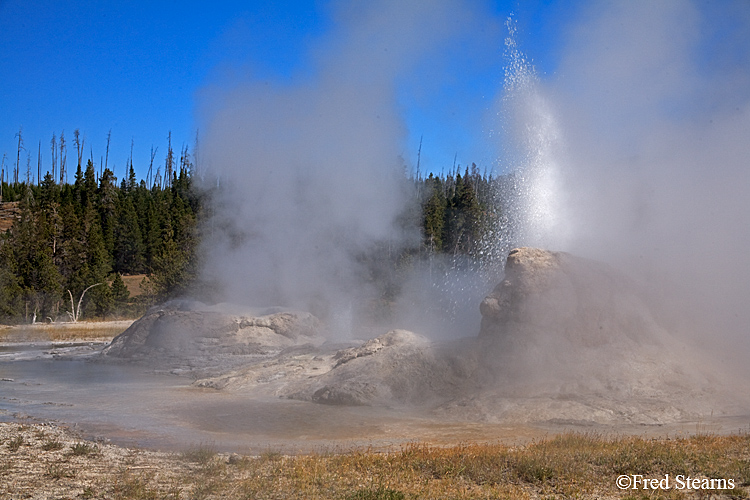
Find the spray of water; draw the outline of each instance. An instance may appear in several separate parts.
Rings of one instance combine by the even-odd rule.
[[[513,172],[497,186],[497,203],[505,213],[500,219],[493,254],[504,258],[512,247],[520,246],[559,247],[562,243],[562,226],[565,219],[560,202],[560,175],[563,138],[550,102],[543,92],[534,66],[517,44],[517,27],[514,19],[510,16],[506,22],[508,34],[505,40],[505,76],[499,118],[504,125],[504,160]]]
[[[516,57],[509,86],[511,100],[524,105],[511,107],[515,115],[516,143],[525,154],[519,189],[521,199],[517,240],[523,244],[537,244],[606,262],[633,276],[650,293],[649,303],[669,331],[682,338],[691,338],[716,351],[724,359],[747,357],[749,315],[746,303],[750,288],[748,204],[750,107],[750,13],[745,2],[724,3],[631,1],[586,4],[564,32],[560,62],[553,76],[537,80],[523,57]]]
[[[475,332],[478,325],[477,304],[497,283],[502,275],[506,259],[511,249],[521,246],[534,246],[548,248],[560,248],[564,243],[564,227],[565,215],[561,202],[562,196],[561,179],[563,148],[563,138],[550,101],[545,94],[533,65],[518,45],[517,25],[514,19],[510,16],[506,21],[507,35],[505,39],[504,62],[504,78],[497,119],[503,124],[504,166],[509,173],[496,177],[493,187],[494,203],[488,218],[493,222],[483,235],[477,254],[469,258],[465,256],[454,256],[436,265],[430,256],[429,274],[415,277],[407,294],[412,297],[423,297],[415,302],[409,302],[407,307],[425,312],[416,323],[424,326],[430,317],[439,318],[441,323],[451,325],[452,331]],[[429,324],[428,330],[441,330],[439,325]]]
[[[475,332],[478,325],[477,305],[490,289],[494,288],[503,272],[505,261],[511,249],[520,246],[536,246],[552,248],[561,246],[564,215],[560,202],[561,195],[560,182],[562,137],[550,103],[544,94],[534,67],[518,45],[516,21],[511,17],[506,20],[507,34],[504,53],[504,80],[497,118],[504,124],[505,157],[503,161],[511,173],[497,177],[494,184],[494,203],[488,218],[493,224],[484,234],[477,253],[471,257],[457,256],[441,261],[439,266],[434,265],[431,257],[428,277],[415,278],[416,283],[407,293],[412,296],[428,296],[417,304],[410,303],[408,307],[425,310],[424,304],[432,304],[425,315],[420,315],[419,323],[423,324],[431,317],[438,317],[443,324],[450,323],[454,331]],[[429,325],[431,330],[440,330],[439,325]]]

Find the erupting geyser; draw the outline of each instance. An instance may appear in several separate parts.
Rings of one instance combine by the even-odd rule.
[[[361,437],[364,421],[390,444],[431,435],[388,434],[415,414],[421,428],[479,428],[480,440],[491,426],[466,426],[466,421],[600,426],[606,432],[632,431],[631,424],[679,424],[659,431],[692,430],[699,419],[737,414],[745,426],[750,409],[747,380],[729,371],[733,361],[747,371],[750,282],[750,167],[750,10],[745,2],[633,1],[591,2],[579,6],[561,37],[558,60],[548,74],[538,72],[520,49],[512,20],[506,42],[507,71],[500,101],[504,151],[498,161],[503,187],[496,192],[495,231],[473,250],[442,255],[420,248],[419,224],[408,224],[416,198],[403,174],[407,132],[401,105],[404,81],[414,78],[413,87],[463,75],[426,57],[482,37],[492,30],[477,2],[451,1],[333,2],[333,32],[311,49],[309,72],[282,80],[223,81],[202,91],[200,181],[205,189],[207,221],[202,227],[204,302],[177,300],[153,308],[99,354],[90,348],[90,357],[109,363],[126,362],[183,377],[172,386],[175,376],[127,415],[126,419],[168,393],[174,400],[156,413],[171,415],[148,429],[158,434],[178,420],[188,432],[223,433],[226,441],[273,432],[291,441],[340,433],[318,431],[348,424],[348,436]],[[86,419],[79,377],[72,377],[74,405],[61,406],[74,421]],[[5,403],[25,410],[36,385],[18,383]],[[107,423],[119,422],[118,392],[103,409],[91,404]],[[88,364],[94,374],[107,373],[119,382],[119,366]],[[371,312],[384,303],[392,316],[379,324]],[[376,281],[390,271],[400,279]]]
[[[322,320],[292,312],[295,325],[317,325],[305,334],[283,335],[271,328],[275,317],[222,313],[219,330],[187,324],[183,312],[155,311],[139,322],[139,347],[200,378],[195,384],[248,396],[267,395],[330,405],[366,405],[418,407],[448,419],[657,424],[746,411],[749,403],[688,339],[685,318],[699,317],[695,325],[723,324],[722,338],[731,338],[740,323],[725,312],[746,294],[747,226],[727,228],[730,213],[747,214],[747,202],[733,191],[716,191],[719,200],[700,201],[698,186],[717,188],[748,173],[737,160],[749,157],[746,142],[733,144],[737,154],[727,154],[731,128],[750,130],[748,98],[724,89],[735,110],[717,104],[711,110],[694,109],[691,98],[716,80],[700,81],[689,69],[692,30],[700,23],[696,8],[687,4],[631,2],[591,10],[561,60],[558,78],[543,81],[517,46],[512,21],[506,47],[508,62],[502,107],[506,130],[507,163],[515,169],[512,188],[502,193],[503,217],[484,254],[496,260],[507,258],[504,276],[494,277],[495,288],[481,303],[481,331],[440,343],[406,330],[385,330],[354,341],[363,331],[350,314],[352,304],[367,298],[357,257],[369,247],[408,241],[412,235],[397,232],[394,223],[403,207],[396,178],[377,169],[393,160],[399,120],[393,110],[393,80],[427,45],[404,51],[397,65],[372,38],[356,36],[356,32],[389,33],[394,29],[379,16],[359,19],[351,47],[366,49],[376,64],[364,73],[374,79],[363,88],[358,57],[346,43],[323,59],[320,86],[293,86],[273,93],[254,85],[226,94],[224,107],[212,116],[208,151],[215,155],[217,178],[233,183],[219,202],[213,224],[223,230],[213,239],[208,272],[226,282],[229,296],[291,302],[303,310],[321,302]],[[745,254],[725,250],[731,258],[711,259],[707,250],[727,231]],[[124,353],[135,328],[114,341],[108,355]],[[704,173],[713,151],[722,161],[718,180]],[[350,318],[351,337],[329,331],[343,315]],[[445,28],[448,12],[431,13],[425,26]],[[178,325],[191,347],[168,342]],[[249,132],[252,138],[240,161],[229,144],[245,144]],[[692,82],[692,92],[671,93],[674,82]],[[703,225],[714,208],[722,216],[707,226]],[[202,360],[194,352],[211,357],[211,371]],[[410,22],[401,18],[398,27],[409,33]],[[661,38],[679,23],[674,39]],[[249,114],[273,119],[246,122]],[[700,138],[705,148],[695,152],[696,138]],[[709,118],[725,124],[707,127]]]

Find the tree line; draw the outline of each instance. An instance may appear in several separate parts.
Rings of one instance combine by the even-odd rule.
[[[487,247],[487,239],[494,236],[501,217],[502,210],[499,203],[498,189],[502,186],[501,179],[486,172],[482,173],[475,164],[464,169],[463,175],[458,167],[447,174],[436,175],[431,172],[425,179],[418,175],[412,179],[419,204],[419,216],[422,235],[422,252],[458,255],[478,258]]]
[[[131,163],[128,177],[118,184],[113,172],[106,167],[98,176],[90,159],[85,166],[78,164],[73,184],[61,183],[48,171],[40,183],[20,182],[2,183],[3,201],[18,204],[21,215],[0,238],[0,320],[7,322],[51,321],[94,317],[105,318],[136,315],[149,305],[184,292],[196,276],[197,223],[202,202],[193,184],[189,161],[172,171],[170,181],[148,184],[142,180],[138,182]],[[142,293],[136,301],[130,296],[121,276],[147,274],[141,285]]]
[[[78,162],[73,184],[67,183],[58,168],[54,173],[47,172],[41,182],[0,182],[1,202],[17,204],[21,215],[0,238],[0,321],[8,323],[94,318],[135,317],[151,305],[187,293],[198,280],[200,223],[208,217],[211,193],[203,192],[196,186],[190,156],[185,147],[177,167],[170,143],[163,177],[158,174],[138,181],[131,161],[125,178],[118,183],[112,171],[105,167],[97,173],[91,159],[83,166]],[[400,249],[394,257],[369,256],[401,271],[418,260],[440,256],[475,261],[484,258],[489,240],[495,238],[503,215],[497,196],[509,179],[482,172],[473,164],[463,169],[455,168],[446,174],[412,175],[407,178],[413,189],[413,202],[401,222],[410,228],[419,228],[421,235],[418,245]],[[145,274],[138,297],[130,297],[122,277]]]

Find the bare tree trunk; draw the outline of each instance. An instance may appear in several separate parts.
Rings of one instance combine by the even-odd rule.
[[[25,150],[22,139],[22,126],[17,134],[18,139],[17,158],[16,166],[14,172],[14,185],[18,185],[18,181],[20,166],[20,154],[21,150]]]
[[[87,291],[96,286],[104,284],[102,283],[96,283],[86,288],[82,293],[79,299],[78,303],[77,308],[74,309],[74,304],[72,292],[69,289],[68,292],[70,297],[71,305],[71,310],[68,314],[74,323],[77,322],[80,316],[82,301]]]
[[[83,143],[85,139],[81,139],[79,129],[74,129],[74,143],[76,147],[77,155],[77,168],[81,168],[82,166]]]
[[[66,151],[64,135],[64,130],[60,137],[60,184],[66,183],[67,178],[66,167]]]
[[[189,150],[187,144],[185,144],[181,152],[180,165],[180,175],[183,171],[186,173],[190,173],[191,166]]]
[[[53,136],[51,140],[51,147],[52,175],[53,181],[57,183],[57,176],[56,178],[57,170],[57,143],[55,134],[53,132]]]
[[[105,155],[104,167],[106,170],[108,163],[108,155],[110,146],[111,136],[111,129],[110,129],[107,136],[106,152]]]
[[[38,166],[37,181],[37,185],[41,185],[41,165],[42,161],[41,148],[41,140],[39,140],[38,153]]]
[[[153,164],[156,153],[157,150],[158,152],[158,146],[155,150],[153,146],[152,145],[151,152],[150,163],[147,175],[146,182],[146,184],[150,189],[151,185],[151,179]]]
[[[94,164],[93,157],[93,148],[94,147],[90,146],[90,161],[93,167]],[[96,179],[97,181],[98,182],[102,175],[102,168],[103,164],[104,163],[100,162],[100,169],[98,178]]]
[[[171,131],[169,131],[168,138],[168,151],[166,159],[165,170],[164,188],[171,186],[173,168],[174,166],[174,153],[171,144]]]

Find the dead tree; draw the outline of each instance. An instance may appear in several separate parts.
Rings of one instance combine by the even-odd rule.
[[[27,151],[27,161],[25,179],[26,185],[27,187],[31,185],[31,158],[29,153]]]
[[[110,146],[111,136],[111,129],[110,129],[107,136],[107,140],[105,157],[104,164],[104,169],[106,170],[108,163],[108,155]]]
[[[54,132],[50,143],[51,147],[52,174],[52,178],[54,182],[57,182],[57,176],[56,178],[57,170],[57,142]]]
[[[168,138],[168,151],[166,159],[165,168],[165,175],[164,184],[163,188],[167,189],[166,188],[171,186],[172,176],[173,171],[174,167],[174,153],[171,144],[171,131],[169,131]]]
[[[151,180],[153,164],[156,153],[158,151],[158,147],[154,148],[152,144],[151,151],[150,162],[149,167],[146,178],[146,185],[150,187],[151,187]]]
[[[82,293],[78,301],[77,308],[74,308],[74,301],[73,296],[71,291],[69,289],[68,292],[70,297],[71,305],[71,312],[67,312],[73,323],[77,322],[80,317],[81,308],[82,302],[86,292],[90,289],[104,283],[96,283],[86,288]]]
[[[20,166],[20,152],[25,149],[23,145],[22,134],[22,126],[16,135],[18,137],[17,160],[14,172],[14,185],[18,185],[18,181]]]
[[[185,143],[181,151],[180,164],[180,175],[183,172],[187,173],[191,173],[192,166],[191,161],[189,150],[189,146]]]
[[[65,183],[66,178],[66,156],[67,152],[64,135],[64,131],[61,132],[59,147],[60,147],[60,184]]]
[[[37,180],[37,185],[41,185],[41,165],[42,161],[41,146],[41,140],[39,140],[38,153],[38,164],[37,169],[38,167]]]
[[[77,166],[79,170],[82,166],[82,159],[83,149],[85,138],[81,138],[80,135],[79,129],[74,129],[74,143],[76,147],[77,153]]]

